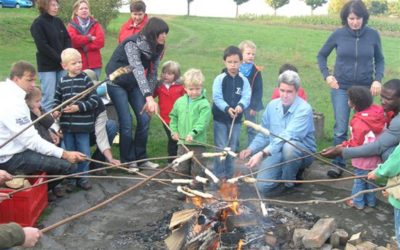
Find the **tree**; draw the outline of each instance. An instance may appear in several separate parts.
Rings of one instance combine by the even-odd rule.
[[[344,5],[347,1],[345,0],[330,0],[328,8],[328,13],[332,15],[332,14],[336,14],[340,13],[341,10]]]
[[[388,10],[388,5],[386,1],[382,1],[372,0],[369,9],[370,14],[373,15],[380,15],[385,14]]]
[[[271,6],[274,10],[274,14],[276,17],[276,13],[277,9],[289,3],[291,1],[289,0],[265,0],[267,4]]]
[[[190,16],[190,6],[191,2],[195,1],[193,0],[187,0],[187,16]]]
[[[326,2],[327,4],[327,0],[305,0],[306,5],[310,6],[311,10],[311,15],[313,15],[313,13],[316,8],[321,6],[325,4]]]
[[[239,5],[243,4],[244,3],[250,1],[248,0],[234,0],[234,1],[236,4],[236,17],[238,17],[238,13]]]
[[[119,13],[119,9],[122,5],[122,0],[97,0],[92,2],[91,0],[90,11],[93,17],[101,24],[104,29],[107,29],[108,25],[113,18],[117,17]],[[63,0],[61,2],[59,16],[63,21],[65,23],[69,22],[71,18],[72,12],[72,7],[76,0]]]

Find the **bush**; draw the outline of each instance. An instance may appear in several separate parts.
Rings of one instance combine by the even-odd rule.
[[[369,11],[371,15],[380,15],[385,14],[388,10],[388,6],[386,1],[382,1],[372,0],[370,4]]]
[[[91,1],[90,10],[92,15],[102,26],[106,30],[108,25],[112,19],[118,16],[118,10],[122,5],[123,0],[97,0],[95,1]],[[65,23],[69,22],[71,18],[72,12],[72,7],[76,0],[63,0],[61,2],[59,16],[63,21]]]

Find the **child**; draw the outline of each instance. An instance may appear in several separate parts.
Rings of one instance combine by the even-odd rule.
[[[206,143],[208,125],[211,117],[211,107],[205,95],[205,91],[203,88],[204,77],[201,71],[197,69],[190,69],[184,74],[183,78],[186,94],[176,101],[170,114],[170,127],[172,131],[172,138],[178,142],[178,155],[184,155],[187,151],[180,144],[184,144],[197,155],[201,154],[205,151],[205,147],[195,142]],[[202,169],[192,160],[181,163],[178,167],[178,171],[185,174],[190,175],[194,177],[200,174]]]
[[[55,130],[51,128],[55,121],[53,117],[49,114],[42,119],[34,125],[35,129],[36,129],[41,137],[46,140],[57,145],[60,143],[60,137]],[[41,91],[39,87],[34,87],[32,91],[26,95],[25,100],[30,110],[31,120],[34,121],[44,113],[41,107],[41,103],[42,95]]]
[[[85,154],[88,157],[90,157],[90,134],[94,128],[94,114],[95,110],[98,106],[98,100],[94,91],[79,100],[69,104],[60,111],[53,112],[53,117],[57,118],[60,117],[60,126],[63,133],[63,139],[67,150],[75,150]],[[68,48],[61,53],[61,61],[63,68],[67,71],[67,75],[61,78],[61,82],[57,86],[55,96],[55,106],[56,106],[84,91],[93,85],[91,80],[86,74],[82,72],[82,61],[80,53],[76,49]],[[86,178],[78,178],[76,185],[85,190],[91,189],[91,185]],[[77,172],[84,172],[89,170],[88,161],[84,161],[77,164],[78,165]],[[71,181],[67,187],[69,192],[72,188],[73,182]]]
[[[347,147],[354,147],[375,141],[376,136],[380,134],[384,127],[386,122],[383,108],[374,104],[373,103],[373,99],[369,89],[361,86],[354,86],[347,90],[348,96],[348,103],[350,108],[356,110],[350,122],[350,126],[351,136],[349,140],[342,143],[342,146]],[[357,158],[352,159],[352,164],[354,167],[355,175],[359,176],[368,174],[369,171],[375,169],[381,161],[380,156],[373,156],[369,157]],[[356,197],[351,200],[347,200],[346,203],[349,206],[360,210],[366,206],[373,207],[376,205],[376,198],[374,193],[367,193]],[[353,195],[361,191],[376,188],[362,179],[355,179],[353,184],[352,195]]]
[[[176,62],[172,61],[168,61],[163,64],[161,74],[161,82],[155,90],[154,97],[158,97],[158,99],[160,110],[160,115],[167,124],[171,123],[169,115],[172,109],[174,104],[177,99],[185,94],[185,90],[183,85],[177,82],[180,77],[180,65]],[[167,134],[168,140],[168,144],[167,148],[169,156],[176,156],[178,147],[177,145],[177,141],[173,140],[170,132],[164,124],[164,128]],[[172,162],[172,159],[169,159],[169,162]]]
[[[214,143],[216,147],[221,148],[230,147],[231,151],[236,151],[238,148],[240,134],[242,113],[249,105],[251,96],[251,89],[247,78],[239,72],[239,68],[242,62],[242,53],[238,47],[234,46],[229,46],[224,52],[223,56],[225,67],[222,73],[215,78],[213,85],[213,105],[212,110],[214,122]],[[221,179],[230,179],[233,175],[233,161],[231,156],[227,156],[226,160],[215,159],[214,166],[214,173]],[[232,124],[234,118],[234,124]]]
[[[254,64],[254,61],[256,53],[256,46],[253,42],[249,40],[245,40],[240,43],[239,46],[243,56],[243,62],[240,66],[240,71],[248,80],[251,87],[251,98],[249,106],[244,112],[245,119],[256,123],[257,112],[263,109],[262,97],[263,93],[263,81],[261,73],[262,68]],[[248,138],[248,145],[253,140],[257,133],[253,128],[249,127],[247,128]]]
[[[283,64],[279,69],[278,75],[281,75],[284,71],[289,70],[293,71],[297,73],[298,73],[298,70],[294,65],[290,64]],[[303,100],[307,101],[307,95],[304,89],[300,86],[300,87],[298,91],[298,96],[302,98]],[[277,86],[273,91],[273,93],[271,99],[275,99],[280,98],[279,89]]]
[[[146,6],[144,2],[139,0],[137,1],[132,1],[130,5],[130,9],[131,15],[128,21],[122,25],[121,29],[120,30],[118,38],[118,42],[120,43],[128,37],[135,34],[139,33],[143,28],[148,21],[148,17],[146,13]]]

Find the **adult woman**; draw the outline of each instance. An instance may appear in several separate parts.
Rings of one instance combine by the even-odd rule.
[[[73,13],[71,19],[67,27],[68,32],[71,38],[72,43],[72,47],[78,50],[82,57],[82,69],[92,69],[96,74],[99,79],[101,71],[102,65],[102,59],[100,50],[104,47],[104,33],[102,28],[100,24],[90,15],[89,4],[88,0],[79,0],[74,3],[73,8]]]
[[[115,50],[106,68],[107,76],[120,67],[129,65],[132,66],[132,73],[125,74],[118,78],[112,84],[108,84],[108,92],[116,108],[120,125],[120,159],[123,163],[147,158],[146,150],[150,117],[147,112],[152,113],[157,112],[158,106],[152,96],[157,80],[157,69],[169,29],[167,24],[161,19],[153,17],[149,19],[148,23],[139,34],[131,36],[124,40]],[[129,105],[131,106],[136,116],[137,124],[134,138],[132,134],[133,125]],[[148,161],[140,166],[159,167]],[[136,167],[134,163],[130,167]]]
[[[131,14],[129,20],[122,25],[119,32],[118,41],[120,43],[125,39],[130,36],[138,33],[141,31],[148,21],[148,17],[146,13],[146,6],[144,2],[140,0],[136,0],[138,1],[132,1],[130,5],[130,10]]]
[[[65,49],[71,47],[71,41],[65,26],[61,20],[57,16],[59,8],[59,0],[37,0],[37,4],[40,14],[33,22],[30,29],[33,38],[37,48],[36,57],[42,93],[42,107],[47,113],[53,106],[54,95],[57,83],[59,82],[64,73],[61,64],[61,52]]]
[[[338,29],[332,33],[320,50],[317,57],[320,70],[324,78],[331,89],[331,101],[333,106],[335,122],[334,129],[334,145],[341,144],[347,137],[347,132],[350,109],[348,103],[347,89],[354,85],[365,86],[369,88],[374,96],[380,94],[381,88],[381,81],[383,77],[384,69],[384,57],[382,53],[380,37],[377,31],[367,26],[369,14],[364,3],[359,0],[351,0],[344,5],[340,15],[343,27]],[[333,49],[336,49],[336,59],[333,76],[330,74],[327,64],[327,59]],[[328,176],[335,178],[339,177],[343,171],[336,168],[328,171]],[[344,167],[346,162],[341,157],[337,157],[332,162],[338,165]]]

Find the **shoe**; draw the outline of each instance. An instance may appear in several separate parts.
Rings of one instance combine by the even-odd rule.
[[[128,173],[136,173],[140,171],[140,170],[137,165],[137,163],[131,163],[127,165],[127,166]]]
[[[87,181],[82,183],[77,184],[77,186],[84,190],[87,190],[85,191],[92,189],[92,185],[88,182]]]
[[[66,191],[65,188],[60,187],[56,186],[58,187],[54,187],[52,190],[52,193],[58,198],[64,197],[66,195]]]
[[[150,161],[146,161],[141,164],[140,165],[141,168],[151,168],[155,169],[159,167],[160,165],[156,163],[154,163]]]
[[[264,197],[268,198],[275,197],[282,195],[287,192],[290,188],[286,187],[284,184],[280,183],[279,185],[269,191],[265,193],[264,192]]]
[[[363,210],[364,208],[364,206],[360,207],[354,204],[353,200],[351,198],[349,201],[348,199],[345,203],[346,205],[352,208],[358,209],[359,210]]]
[[[56,200],[57,200],[57,196],[52,192],[48,192],[48,202],[52,202]]]
[[[336,179],[340,177],[341,177],[341,176],[343,172],[343,170],[336,168],[335,169],[331,169],[327,172],[327,176],[332,177],[330,178]]]

